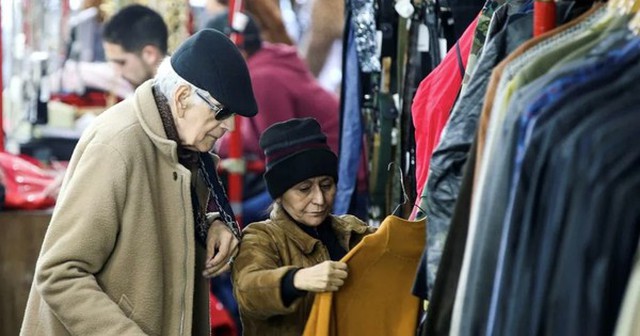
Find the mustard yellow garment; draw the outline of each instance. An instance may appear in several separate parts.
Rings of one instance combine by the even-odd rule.
[[[416,271],[425,243],[426,221],[409,221],[391,215],[385,219],[376,233],[367,236],[340,261],[347,262],[349,275],[340,291],[317,294],[304,332],[304,336],[353,335],[415,335],[417,324],[420,300],[410,293]]]

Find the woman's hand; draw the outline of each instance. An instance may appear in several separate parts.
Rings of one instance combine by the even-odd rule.
[[[314,266],[301,269],[295,273],[294,280],[294,287],[298,289],[313,292],[337,291],[344,283],[344,279],[348,276],[346,263],[331,261],[325,261]]]

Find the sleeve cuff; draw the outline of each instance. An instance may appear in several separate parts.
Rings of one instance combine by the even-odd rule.
[[[219,212],[210,212],[208,213],[207,214],[207,222],[209,226],[210,226],[213,221],[217,219],[221,220],[230,230],[238,240],[240,240],[242,236],[242,232],[240,228],[238,223],[234,220],[233,222],[229,223],[225,221],[224,220]]]
[[[294,276],[301,268],[296,269],[292,269],[288,271],[282,279],[281,286],[281,291],[282,301],[285,307],[288,307],[296,299],[305,295],[307,291],[300,290],[294,287]]]

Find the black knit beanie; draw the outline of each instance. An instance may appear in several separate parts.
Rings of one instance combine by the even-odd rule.
[[[320,176],[332,176],[337,183],[337,157],[331,150],[327,144],[327,137],[321,130],[319,123],[314,118],[294,118],[286,121],[274,124],[265,130],[261,136],[259,144],[264,151],[266,159],[266,169],[264,176],[268,191],[273,199],[278,198],[291,187],[309,178]]]

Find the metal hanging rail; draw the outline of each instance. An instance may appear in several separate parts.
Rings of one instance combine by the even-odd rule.
[[[246,168],[243,158],[243,149],[241,131],[241,116],[235,115],[235,129],[230,134],[229,163],[225,168],[228,173],[228,185],[229,201],[239,224],[243,225],[242,221],[243,179],[244,172]],[[229,0],[228,22],[232,25],[235,14],[242,11],[243,7],[243,0]],[[242,44],[242,35],[232,31],[230,38],[237,45]]]

